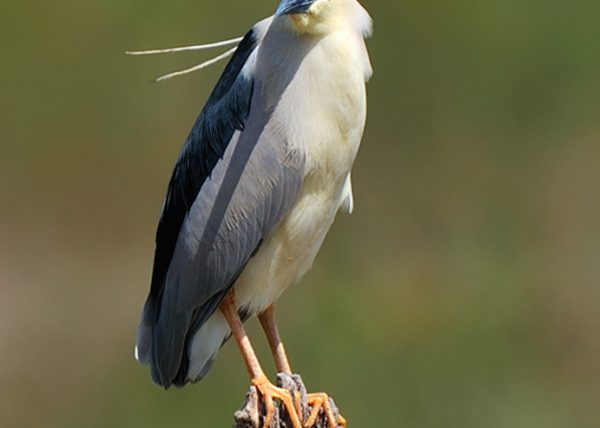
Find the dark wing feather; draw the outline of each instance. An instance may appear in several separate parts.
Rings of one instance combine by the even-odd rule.
[[[242,130],[248,117],[253,87],[252,82],[239,78],[242,69],[251,54],[256,47],[257,39],[255,32],[251,30],[243,39],[233,57],[227,66],[190,133],[177,162],[170,181],[161,218],[156,232],[156,247],[150,293],[148,303],[159,306],[165,279],[177,241],[182,223],[195,200],[202,186],[218,161],[223,155],[235,131]],[[159,310],[158,306],[154,311],[148,311],[147,314],[156,314]]]
[[[253,52],[268,26],[262,22],[247,35],[229,64],[192,131],[182,152],[172,177],[157,235],[155,262],[150,294],[146,303],[138,337],[138,360],[151,365],[153,380],[164,387],[185,385],[188,362],[187,348],[193,335],[214,312],[262,241],[267,238],[291,207],[296,199],[303,177],[303,159],[267,126],[276,102],[267,104],[254,90],[255,82],[252,72]]]
[[[254,27],[244,37],[215,87],[189,135],[179,156],[170,180],[155,238],[156,245],[150,291],[145,305],[136,347],[137,358],[144,364],[150,364],[151,328],[144,328],[155,324],[159,313],[166,277],[176,246],[182,224],[197,197],[200,190],[217,163],[222,158],[235,131],[242,130],[249,113],[253,84],[239,75],[258,43],[259,38]]]
[[[153,380],[166,387],[174,384],[182,387],[187,381],[189,359],[188,346],[195,333],[211,316],[263,240],[268,238],[290,209],[297,197],[303,178],[304,164],[302,156],[265,128],[267,115],[258,107],[255,111],[254,104],[259,96],[255,94],[251,112],[244,132],[234,134],[222,161],[218,162],[211,176],[206,182],[184,221],[164,285],[160,308],[152,328],[151,345],[151,361]]]

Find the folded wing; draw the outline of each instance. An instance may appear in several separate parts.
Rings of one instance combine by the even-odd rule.
[[[246,35],[224,72],[190,134],[179,158],[171,179],[156,237],[156,248],[151,288],[144,310],[138,336],[136,351],[139,362],[151,365],[153,381],[167,388],[185,371],[188,363],[186,349],[192,336],[214,312],[262,240],[270,234],[293,205],[302,182],[303,158],[289,148],[285,141],[275,135],[269,126],[270,112],[262,108],[261,95],[254,93],[254,64],[257,48],[271,21],[267,20],[258,24]]]

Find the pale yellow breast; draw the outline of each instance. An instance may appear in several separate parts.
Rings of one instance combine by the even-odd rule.
[[[351,33],[339,32],[324,37],[304,58],[300,69],[294,71],[294,78],[278,101],[278,108],[271,119],[274,127],[285,129],[286,139],[292,149],[302,153],[306,161],[304,180],[298,197],[291,210],[271,236],[264,241],[259,251],[247,266],[236,284],[236,291],[240,303],[252,312],[259,312],[274,302],[289,285],[297,281],[312,265],[342,203],[346,182],[355,160],[362,136],[366,118],[366,101],[365,78],[370,69],[362,38]]]

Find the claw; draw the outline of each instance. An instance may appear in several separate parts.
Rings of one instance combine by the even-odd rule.
[[[312,409],[309,417],[304,424],[304,428],[310,428],[315,424],[321,409],[324,411],[328,424],[328,428],[346,427],[347,423],[346,420],[343,416],[339,415],[339,418],[336,418],[330,403],[329,396],[324,393],[307,394],[307,402]]]
[[[293,428],[303,428],[297,409],[299,402],[293,399],[292,395],[288,390],[277,387],[270,382],[266,377],[262,376],[252,380],[252,384],[256,387],[260,394],[265,405],[265,409],[266,413],[263,422],[263,428],[269,428],[275,413],[274,399],[280,400],[288,413]]]

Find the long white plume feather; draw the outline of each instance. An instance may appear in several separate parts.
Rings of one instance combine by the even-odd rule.
[[[236,50],[238,45],[243,39],[243,37],[239,37],[233,39],[207,44],[173,48],[138,51],[127,51],[126,54],[138,56],[141,55],[150,55],[170,53],[175,53],[189,51],[203,50],[227,46],[236,45],[235,47],[215,57],[201,63],[190,68],[174,72],[159,77],[154,81],[159,82],[191,73],[205,68],[231,56]]]
[[[131,55],[139,56],[140,55],[150,55],[182,52],[189,51],[204,50],[227,46],[237,44],[243,40],[243,37],[240,37],[232,39],[208,44],[187,46],[183,47],[170,48],[164,49],[158,49],[138,51],[127,51],[126,54]]]
[[[235,47],[214,58],[211,59],[190,68],[179,71],[173,72],[159,77],[154,81],[159,82],[164,81],[172,78],[177,77],[191,73],[200,70],[218,62],[232,55],[236,51],[237,47]]]

